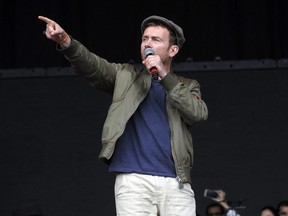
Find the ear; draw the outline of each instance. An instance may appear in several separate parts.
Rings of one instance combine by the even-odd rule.
[[[179,49],[180,48],[176,45],[172,45],[170,48],[169,52],[169,56],[172,57],[173,57],[178,53]]]

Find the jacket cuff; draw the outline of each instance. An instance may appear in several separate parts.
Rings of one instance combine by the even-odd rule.
[[[171,74],[169,72],[161,81],[161,83],[167,91],[171,91],[179,82],[180,81]]]
[[[78,46],[76,46],[76,42],[77,44],[78,42],[70,36],[71,40],[71,43],[69,47],[64,48],[60,46],[61,45],[57,43],[56,46],[56,50],[60,52],[64,55],[69,57],[70,56],[74,54],[78,48]]]

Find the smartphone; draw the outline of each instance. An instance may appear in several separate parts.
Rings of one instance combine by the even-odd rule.
[[[204,192],[204,197],[209,198],[217,198],[218,197],[218,193],[216,191],[208,189],[205,189]]]

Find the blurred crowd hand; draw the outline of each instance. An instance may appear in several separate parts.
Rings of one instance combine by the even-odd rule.
[[[218,193],[218,197],[214,198],[212,198],[213,200],[221,204],[226,210],[230,208],[230,207],[227,202],[226,197],[226,193],[222,190],[218,189],[214,191]]]
[[[216,190],[214,191],[218,193],[218,197],[214,198],[212,198],[213,200],[220,203],[222,201],[227,201],[225,200],[226,194],[223,190]]]

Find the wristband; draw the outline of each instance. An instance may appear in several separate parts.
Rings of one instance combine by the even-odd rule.
[[[59,43],[61,45],[65,43],[67,40],[69,36],[67,33],[66,35],[63,39],[62,41],[56,42]]]

